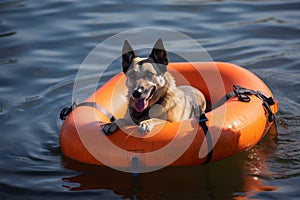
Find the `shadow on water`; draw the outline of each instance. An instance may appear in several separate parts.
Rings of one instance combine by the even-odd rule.
[[[277,190],[278,188],[264,184],[265,177],[259,172],[266,171],[268,167],[265,163],[268,155],[272,154],[276,146],[275,140],[277,132],[275,124],[269,132],[259,144],[249,151],[237,155],[227,159],[206,165],[189,167],[168,167],[158,171],[136,175],[117,171],[106,167],[84,164],[70,159],[63,156],[60,161],[66,169],[70,169],[79,172],[79,174],[62,178],[64,183],[62,187],[66,188],[71,191],[79,191],[103,189],[112,190],[115,194],[124,198],[133,199],[137,198],[146,199],[230,199],[241,199],[245,197],[250,197],[258,192],[265,192]]]

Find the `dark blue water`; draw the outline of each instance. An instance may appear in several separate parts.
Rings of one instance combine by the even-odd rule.
[[[154,1],[122,1],[46,0],[42,1],[28,0],[1,0],[0,5],[0,172],[0,199],[194,199],[238,199],[243,198],[266,199],[300,199],[300,169],[300,52],[300,2],[296,0],[278,1],[184,1],[180,0]],[[60,151],[58,139],[60,121],[58,117],[60,110],[71,103],[73,84],[80,65],[91,50],[98,44],[113,35],[131,28],[150,27],[165,27],[184,33],[199,42],[208,52],[214,60],[234,63],[243,66],[258,75],[270,88],[279,102],[279,108],[276,124],[261,142],[250,150],[223,161],[203,166],[176,168],[168,168],[136,177],[104,167],[97,167],[78,163],[63,156]],[[112,70],[103,75],[107,79],[121,70],[118,65]],[[94,65],[94,70],[101,66]]]

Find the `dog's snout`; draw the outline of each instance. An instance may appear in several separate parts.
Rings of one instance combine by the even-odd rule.
[[[133,91],[132,96],[135,98],[140,98],[142,94],[144,88],[142,87],[141,87],[137,88],[137,89]]]

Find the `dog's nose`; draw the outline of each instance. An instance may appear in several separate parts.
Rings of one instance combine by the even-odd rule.
[[[142,87],[141,87],[137,88],[137,89],[133,91],[132,96],[135,98],[140,98],[142,94],[144,88]]]

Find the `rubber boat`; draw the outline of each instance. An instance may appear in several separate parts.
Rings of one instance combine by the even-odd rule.
[[[123,117],[127,106],[127,89],[125,85],[125,75],[121,72],[112,78],[81,104],[62,111],[61,118],[65,119],[61,127],[59,140],[62,152],[68,157],[81,162],[98,165],[105,165],[115,168],[154,168],[160,166],[186,166],[199,165],[224,159],[228,157],[249,149],[258,143],[274,122],[274,118],[278,109],[278,104],[270,90],[262,80],[248,70],[234,64],[219,62],[183,62],[179,63],[169,63],[168,70],[175,78],[177,85],[192,85],[203,92],[207,100],[211,105],[211,110],[207,111],[202,119],[193,118],[179,122],[167,122],[160,126],[155,127],[152,131],[145,135],[139,133],[136,126],[123,127],[107,137],[101,130],[103,124],[110,122],[117,118]]]

